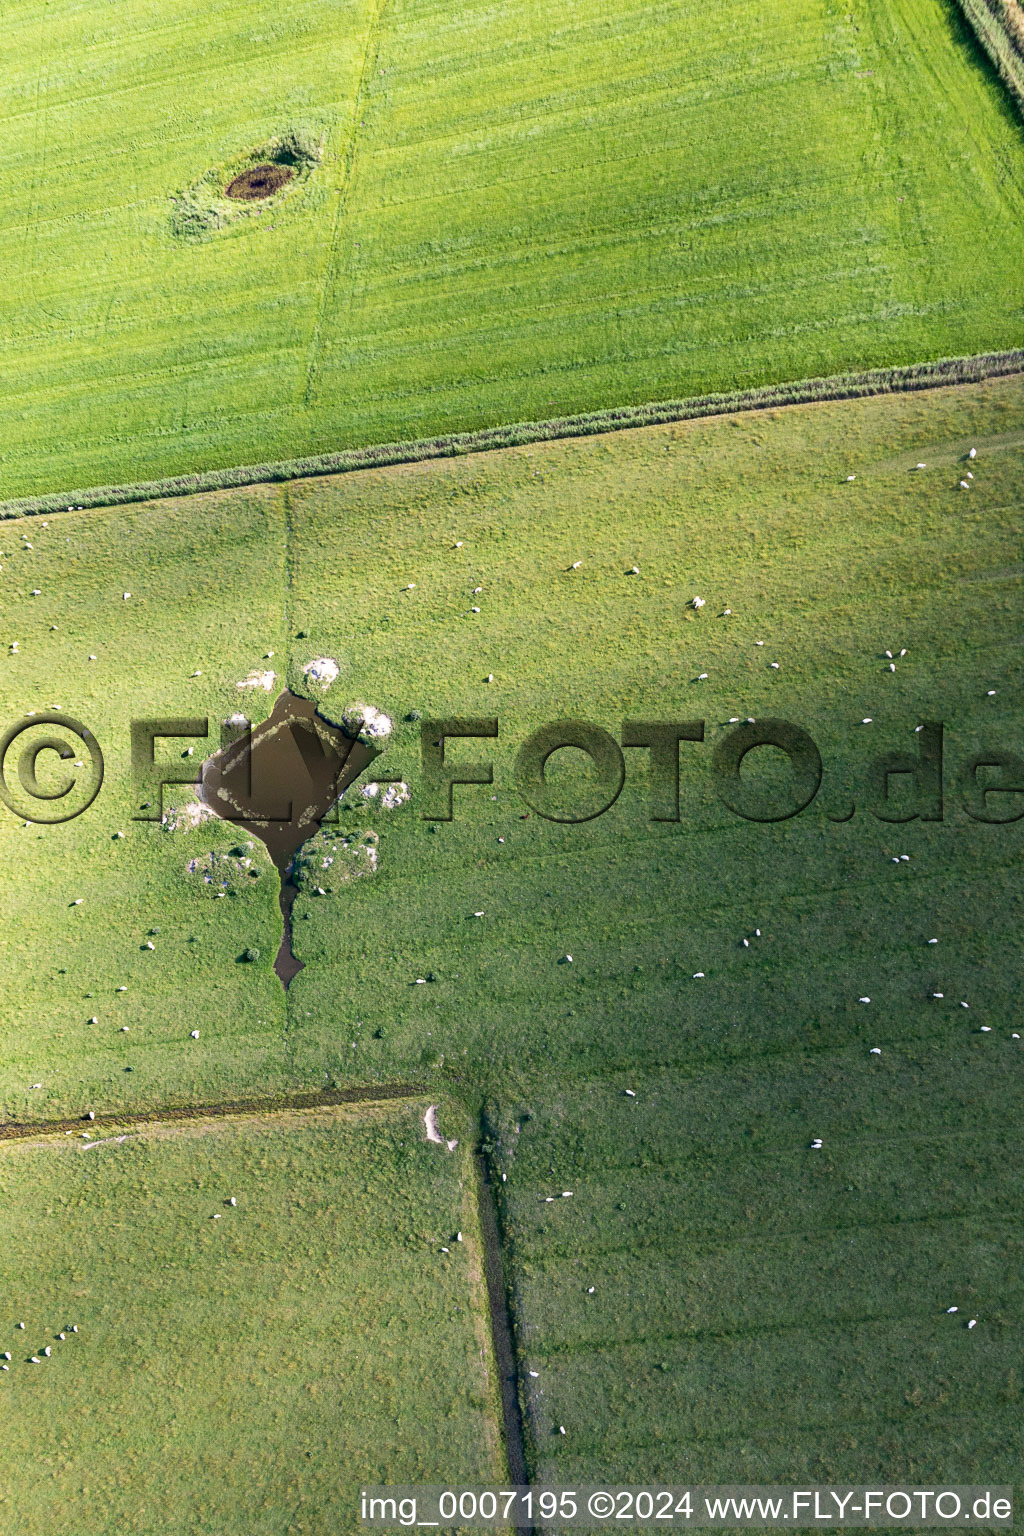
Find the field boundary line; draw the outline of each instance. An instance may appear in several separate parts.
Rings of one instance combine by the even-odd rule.
[[[196,1122],[208,1119],[278,1113],[346,1105],[409,1101],[429,1096],[431,1091],[426,1085],[392,1083],[303,1092],[287,1095],[191,1106],[167,1106],[157,1109],[128,1109],[98,1113],[90,1120],[87,1112],[71,1118],[49,1121],[0,1123],[0,1142],[26,1139],[72,1130],[81,1130],[85,1124],[96,1129],[175,1122]]]
[[[506,1262],[508,1244],[504,1232],[498,1190],[486,1152],[475,1152],[474,1157],[477,1188],[478,1211],[484,1263],[484,1284],[491,1324],[491,1345],[501,1403],[503,1438],[509,1476],[513,1483],[525,1484],[530,1481],[523,1410],[520,1398],[520,1385],[524,1374],[517,1343],[516,1323],[511,1302]],[[518,1536],[531,1536],[533,1525],[526,1522],[514,1528]],[[487,1125],[481,1124],[481,1141],[487,1142]]]
[[[128,504],[449,458],[550,441],[578,438],[676,422],[822,402],[858,399],[973,383],[1024,373],[1023,348],[800,380],[737,391],[608,408],[567,417],[513,423],[464,432],[341,450],[310,457],[191,473],[165,479],[78,489],[0,501],[0,520]]]

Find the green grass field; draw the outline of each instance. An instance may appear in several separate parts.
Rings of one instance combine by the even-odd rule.
[[[1020,606],[1024,380],[709,420],[294,485],[10,524],[3,536],[8,635],[20,651],[2,658],[3,719],[56,702],[94,726],[110,761],[102,796],[79,820],[42,832],[3,813],[6,1036],[0,1095],[4,1118],[36,1118],[376,1082],[419,1081],[485,1118],[503,1186],[510,1275],[520,1333],[532,1470],[545,1477],[684,1475],[709,1481],[883,1478],[1012,1481],[1021,1456],[1021,1189],[1012,1168],[1021,1110],[1020,825],[984,826],[964,813],[957,774],[980,747],[1020,752]],[[350,790],[342,824],[380,833],[378,874],[295,905],[295,948],[307,965],[285,998],[270,968],[278,931],[271,872],[220,901],[185,876],[186,859],[238,841],[227,826],[176,834],[132,822],[126,730],[131,712],[222,715],[254,699],[234,684],[259,665],[297,686],[314,656],[340,662],[328,702],[367,699],[398,722],[379,769],[408,779],[411,802],[389,813]],[[516,750],[536,725],[578,715],[618,735],[624,718],[705,719],[707,741],[682,746],[680,823],[649,821],[647,753],[628,749],[626,786],[611,812],[578,827],[527,817],[512,780]],[[812,732],[825,763],[822,791],[802,817],[770,825],[742,822],[716,800],[708,766],[726,721],[747,716],[788,718]],[[921,720],[946,723],[946,819],[886,825],[870,813],[866,766],[880,752],[913,750]],[[493,758],[494,787],[456,789],[454,822],[424,822],[416,712],[499,717],[499,739],[453,745],[452,762]],[[237,962],[255,939],[260,963]]]
[[[356,1531],[359,1487],[364,1482],[499,1479],[502,1457],[469,1146],[453,1155],[422,1140],[423,1105],[407,1104],[124,1129],[120,1142],[106,1129],[100,1142],[48,1138],[0,1147],[5,1233],[0,1279],[4,1300],[1,1344],[14,1358],[0,1380],[4,1465],[0,1477],[0,1518],[6,1536],[51,1536],[80,1529],[115,1536],[131,1531],[219,1536]]]
[[[293,0],[256,6],[220,0],[187,17],[161,0],[133,0],[114,16],[101,0],[51,7],[19,0],[5,10],[0,111],[7,133],[0,244],[7,281],[0,302],[0,497],[141,479],[705,391],[1020,345],[1024,143],[1008,99],[957,12],[943,0],[734,0],[710,8],[685,0],[657,7],[607,0],[586,8],[544,0],[504,13],[478,2],[452,10],[421,0]],[[295,130],[324,147],[309,178],[195,243],[174,234],[174,196]]]

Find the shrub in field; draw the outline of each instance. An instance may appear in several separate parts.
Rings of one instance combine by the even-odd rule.
[[[379,838],[373,830],[340,833],[330,827],[322,827],[299,851],[295,857],[293,879],[301,892],[328,894],[362,876],[375,874],[377,867]]]
[[[262,872],[253,859],[255,844],[240,846],[229,851],[215,850],[189,858],[186,865],[187,874],[205,894],[238,896],[251,881],[259,878]]]

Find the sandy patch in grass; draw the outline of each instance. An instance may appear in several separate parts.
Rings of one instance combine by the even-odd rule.
[[[446,1140],[439,1131],[437,1119],[437,1106],[432,1104],[425,1110],[424,1119],[427,1139],[434,1143],[446,1146],[449,1151],[454,1151],[458,1145],[458,1139]]]

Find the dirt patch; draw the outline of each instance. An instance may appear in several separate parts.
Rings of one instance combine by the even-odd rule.
[[[271,196],[292,179],[294,173],[292,167],[278,163],[265,163],[247,169],[235,177],[225,189],[225,195],[233,200],[250,201],[264,199]]]

